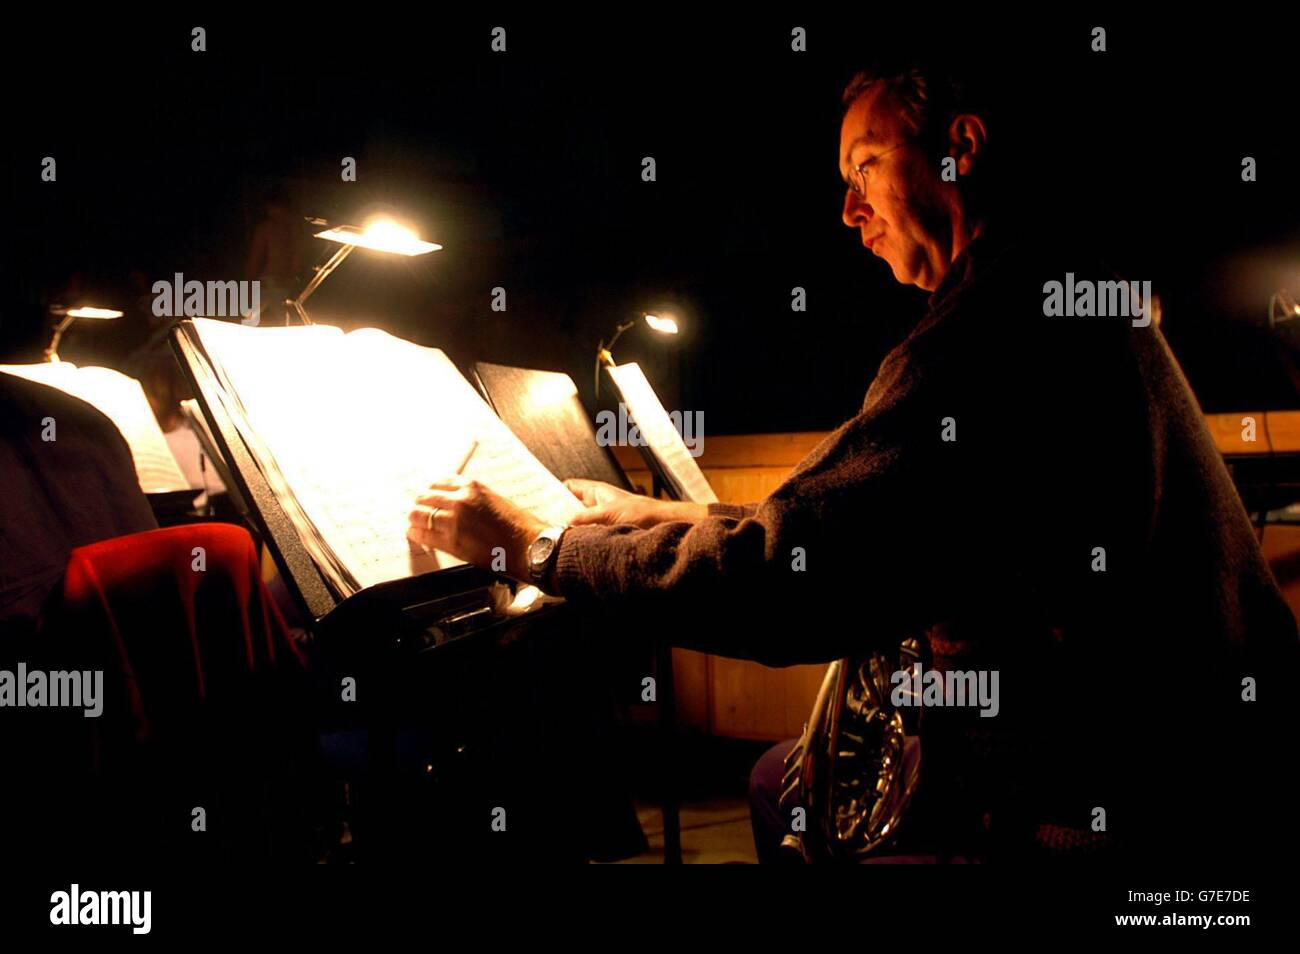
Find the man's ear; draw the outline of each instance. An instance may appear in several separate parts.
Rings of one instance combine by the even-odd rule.
[[[955,158],[957,170],[960,175],[967,175],[981,158],[987,143],[987,128],[982,118],[975,114],[965,113],[952,118],[949,129],[949,154]]]

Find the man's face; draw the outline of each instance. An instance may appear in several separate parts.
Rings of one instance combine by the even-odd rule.
[[[897,281],[934,291],[951,263],[953,210],[957,197],[954,184],[942,181],[939,159],[928,155],[916,141],[894,95],[882,84],[871,87],[853,103],[842,120],[839,161],[841,176],[847,180],[851,169],[864,162],[865,196],[860,197],[848,188],[842,215],[845,224],[860,231],[863,244],[889,264]]]

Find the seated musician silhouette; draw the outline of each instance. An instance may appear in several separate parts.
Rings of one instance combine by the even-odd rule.
[[[1092,854],[1110,857],[1249,852],[1281,835],[1281,801],[1269,775],[1276,760],[1250,692],[1277,700],[1294,691],[1276,661],[1293,659],[1298,634],[1198,406],[1156,324],[1135,314],[1052,316],[1043,296],[1050,282],[1115,280],[1092,249],[1075,249],[1029,217],[1011,214],[992,115],[959,84],[933,70],[912,67],[859,74],[846,90],[837,163],[846,185],[842,219],[899,282],[930,292],[927,311],[875,371],[859,413],[827,437],[766,500],[743,506],[664,502],[581,480],[569,484],[589,508],[568,528],[549,528],[475,481],[449,475],[434,481],[412,510],[410,537],[489,569],[494,547],[505,546],[508,572],[579,604],[599,602],[656,622],[664,639],[676,645],[783,666],[894,652],[909,635],[920,641],[927,666],[941,672],[999,673],[1000,700],[991,719],[971,705],[923,708],[920,727],[921,795],[899,833],[921,857],[1036,858]],[[759,858],[770,859],[792,820],[774,799],[786,744],[761,762],[753,783]]]
[[[43,607],[63,577],[73,547],[154,528],[156,521],[138,482],[129,448],[113,422],[89,405],[59,390],[0,372],[0,502],[0,622],[6,632],[34,627]]]
[[[0,793],[0,819],[15,857],[136,858],[262,850],[257,839],[274,829],[278,845],[307,857],[302,784],[315,740],[293,706],[301,700],[301,658],[261,582],[254,544],[244,529],[210,522],[159,529],[139,482],[128,444],[112,421],[89,403],[43,384],[0,372],[0,667],[7,684],[0,706],[0,743],[15,769]],[[54,673],[83,673],[96,688],[92,718],[39,687],[56,684]],[[240,820],[196,850],[188,820],[197,797]],[[284,712],[252,698],[254,684]],[[205,555],[201,573],[193,562],[196,546]]]

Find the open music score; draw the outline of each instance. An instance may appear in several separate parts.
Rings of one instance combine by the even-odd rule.
[[[113,369],[94,366],[79,367],[66,361],[24,365],[0,365],[0,371],[53,387],[82,400],[96,408],[114,423],[129,446],[141,489],[145,494],[172,493],[193,489],[172,452],[139,381]]]
[[[336,590],[344,596],[368,586],[461,564],[454,556],[415,545],[405,535],[415,498],[435,479],[454,473],[471,445],[476,448],[463,471],[553,525],[567,525],[581,505],[498,418],[442,351],[413,344],[373,328],[344,333],[333,326],[254,327],[196,318],[192,322],[220,389],[222,402],[308,550]]]

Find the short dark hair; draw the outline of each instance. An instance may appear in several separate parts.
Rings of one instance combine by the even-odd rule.
[[[874,61],[871,66],[858,69],[843,90],[842,99],[844,113],[863,95],[881,85],[893,95],[909,132],[931,157],[942,157],[949,151],[948,130],[953,118],[962,114],[977,114],[990,128],[1000,126],[998,158],[987,153],[980,161],[978,174],[962,178],[968,200],[986,215],[1006,216],[1008,208],[1018,202],[1020,193],[1031,194],[1032,190],[1012,189],[1012,183],[1025,184],[1023,162],[1009,164],[1006,144],[1007,124],[1020,125],[1005,112],[1006,90],[986,63],[966,61],[950,51],[942,57],[904,54],[896,59]]]
[[[856,72],[843,91],[842,102],[844,113],[863,95],[878,86],[884,86],[899,102],[904,120],[917,138],[930,139],[942,136],[953,116],[973,109],[967,86],[949,72],[916,64],[902,66],[865,68]]]

